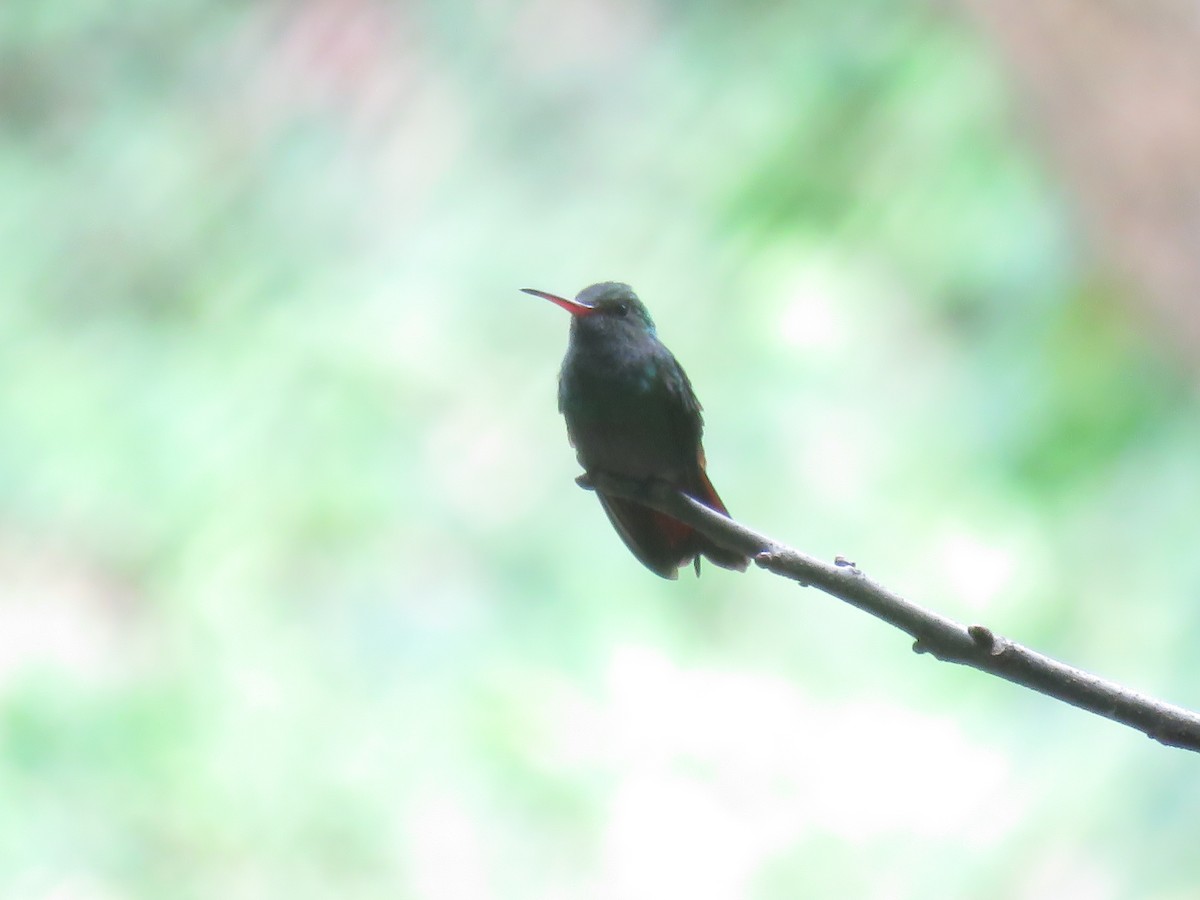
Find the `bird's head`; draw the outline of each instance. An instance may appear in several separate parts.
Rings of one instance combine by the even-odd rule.
[[[654,323],[645,307],[629,285],[617,282],[602,282],[590,286],[579,292],[573,300],[535,289],[521,289],[526,293],[547,299],[572,313],[572,333],[583,335],[612,335],[647,333],[655,335]]]

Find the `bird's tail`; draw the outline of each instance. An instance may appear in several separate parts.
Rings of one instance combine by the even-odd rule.
[[[705,536],[691,528],[693,544],[697,553],[696,559],[697,575],[699,571],[699,555],[703,555],[716,565],[728,569],[745,572],[749,564],[749,557],[720,546]],[[702,465],[697,471],[697,478],[692,490],[687,492],[715,511],[729,517],[728,511],[708,478]]]
[[[688,525],[666,514],[632,501],[598,492],[598,497],[610,521],[630,551],[649,569],[664,578],[676,579],[679,566],[695,560],[698,573],[700,555],[723,568],[745,571],[749,564],[748,557],[722,547]],[[728,512],[703,471],[699,469],[697,478],[686,492],[714,510],[728,516]]]

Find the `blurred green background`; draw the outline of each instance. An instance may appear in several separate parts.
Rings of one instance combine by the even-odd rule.
[[[400,2],[16,2],[0,8],[0,897],[24,898],[1185,898],[1196,894],[1197,758],[1029,692],[910,653],[908,638],[826,597],[756,571],[660,581],[635,562],[583,490],[554,400],[568,317],[516,290],[527,285],[570,295],[595,280],[626,280],[641,293],[706,406],[709,472],[732,512],[748,524],[825,559],[840,553],[914,600],[1172,701],[1200,707],[1200,556],[1193,555],[1200,510],[1194,361],[1172,349],[1088,253],[1071,200],[1022,124],[1004,68],[970,22],[943,6],[890,2]]]

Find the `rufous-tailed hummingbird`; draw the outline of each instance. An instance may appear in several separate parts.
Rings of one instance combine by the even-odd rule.
[[[706,475],[703,449],[701,408],[686,373],[669,350],[658,339],[654,323],[634,291],[626,283],[606,282],[588,286],[572,300],[539,290],[523,289],[527,293],[550,300],[572,314],[569,346],[560,371],[558,398],[570,441],[586,473],[603,472],[643,481],[657,479],[668,483],[724,515],[729,514]],[[698,573],[701,554],[719,566],[744,571],[749,563],[747,557],[719,546],[693,528],[657,510],[598,491],[598,497],[614,528],[638,560],[661,577],[675,579],[679,568],[694,559]]]

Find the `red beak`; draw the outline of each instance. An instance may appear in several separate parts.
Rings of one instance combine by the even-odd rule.
[[[566,310],[573,315],[581,317],[596,313],[596,308],[592,306],[536,289],[524,288],[522,291],[528,294],[546,299]]]

